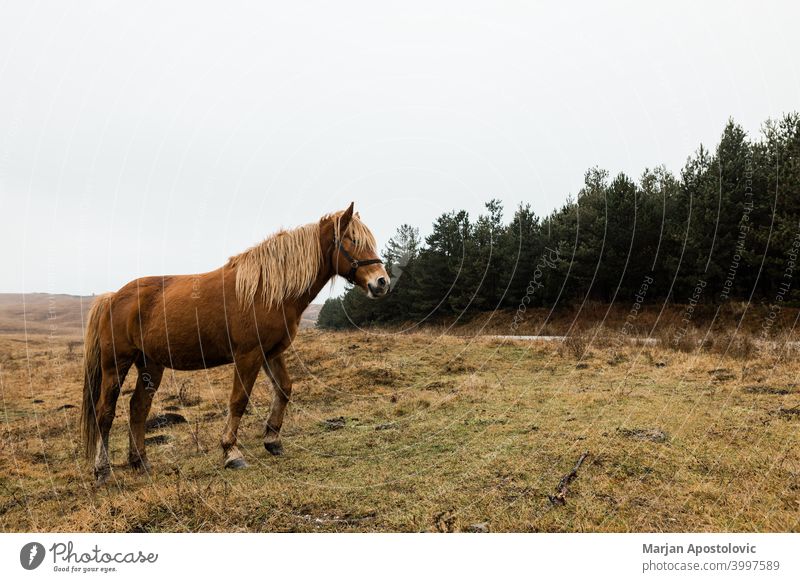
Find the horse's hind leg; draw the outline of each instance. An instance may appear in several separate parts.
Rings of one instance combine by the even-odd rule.
[[[221,443],[223,451],[224,467],[235,469],[243,468],[247,466],[243,456],[236,445],[239,424],[249,401],[250,395],[261,365],[262,357],[260,350],[244,355],[236,357],[234,369],[234,381],[229,403],[229,411]]]
[[[280,455],[284,453],[280,436],[285,410],[292,393],[292,382],[286,366],[283,354],[281,353],[267,361],[264,367],[273,384],[274,390],[274,396],[268,420],[265,427],[264,436],[264,447],[271,455]]]
[[[154,395],[160,384],[163,375],[164,367],[153,362],[146,362],[144,358],[141,362],[137,362],[138,377],[134,391],[130,401],[130,434],[128,463],[134,468],[146,472],[150,468],[147,460],[144,441],[145,429],[145,423],[150,410]]]
[[[129,369],[132,364],[132,360],[125,359],[119,356],[115,359],[112,354],[108,362],[102,361],[102,379],[100,396],[95,408],[95,415],[99,431],[99,445],[96,456],[94,473],[97,485],[101,485],[106,482],[110,475],[110,464],[108,455],[109,435],[116,411],[116,405],[120,390]]]

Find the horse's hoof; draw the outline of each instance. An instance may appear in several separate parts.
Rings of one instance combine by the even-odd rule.
[[[274,456],[280,456],[284,455],[284,451],[281,441],[274,441],[272,442],[265,442],[264,446],[267,452]]]
[[[108,480],[111,474],[110,467],[99,468],[94,470],[95,486],[99,487],[104,485]]]
[[[138,460],[129,460],[129,464],[132,469],[137,472],[143,474],[149,474],[151,470],[151,464],[146,460],[136,459]]]
[[[224,465],[226,469],[243,469],[248,466],[247,462],[243,458],[239,457],[238,458],[234,458],[227,461]]]

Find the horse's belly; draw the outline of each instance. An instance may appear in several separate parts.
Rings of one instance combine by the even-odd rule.
[[[147,359],[176,370],[197,370],[232,363],[230,344],[224,330],[224,325],[211,327],[210,330],[198,325],[194,318],[182,317],[178,314],[167,311],[166,316],[161,315],[162,319],[151,317],[147,319],[149,325],[142,328],[135,324],[131,334],[132,339]],[[216,328],[222,328],[222,333]]]
[[[193,340],[170,338],[165,341],[159,341],[152,338],[150,342],[146,335],[142,343],[141,350],[149,360],[157,362],[162,365],[177,370],[197,370],[232,363],[232,358],[229,350],[222,349],[211,342],[205,344],[198,338]]]
[[[216,357],[206,358],[199,360],[192,358],[183,359],[179,358],[173,359],[169,364],[165,364],[166,366],[175,370],[187,371],[202,370],[232,363],[232,358],[220,356]]]

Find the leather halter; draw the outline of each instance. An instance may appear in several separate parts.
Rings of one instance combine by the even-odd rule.
[[[338,246],[339,251],[350,263],[350,271],[344,276],[346,280],[352,284],[355,284],[355,277],[358,268],[374,264],[383,264],[382,260],[378,258],[361,260],[355,259],[344,247],[341,239],[335,239],[335,242]]]

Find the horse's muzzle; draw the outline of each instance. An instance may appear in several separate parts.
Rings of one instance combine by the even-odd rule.
[[[390,287],[389,283],[388,278],[382,276],[377,278],[374,282],[369,282],[367,286],[369,291],[368,295],[372,298],[380,298],[385,296],[389,293]]]

